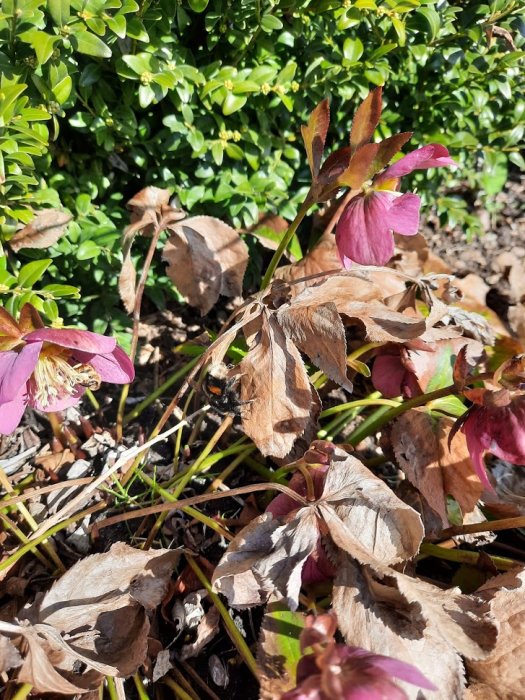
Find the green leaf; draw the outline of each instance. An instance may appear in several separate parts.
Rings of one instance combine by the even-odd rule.
[[[43,275],[52,262],[51,258],[50,259],[37,260],[26,264],[20,269],[18,275],[18,283],[21,288],[31,288],[36,282],[40,280]]]
[[[400,47],[401,46],[405,46],[406,40],[406,36],[405,25],[403,21],[396,17],[392,17],[391,20],[396,33],[398,37]]]
[[[108,58],[112,56],[112,51],[100,38],[87,31],[78,31],[71,35],[71,40],[73,45],[79,52],[83,54],[101,58]]]
[[[59,27],[66,25],[70,17],[70,0],[47,0],[47,8],[55,24]]]
[[[303,655],[300,644],[299,637],[305,625],[305,615],[299,612],[292,612],[281,603],[269,603],[262,623],[257,658],[257,662],[262,694],[275,697],[279,697],[296,686],[297,665]],[[277,667],[279,671],[277,676],[275,671]]]
[[[191,9],[195,12],[199,13],[203,12],[206,8],[208,6],[209,0],[188,0],[188,3]]]
[[[223,103],[222,107],[222,111],[223,115],[228,116],[232,114],[242,108],[247,102],[247,98],[243,96],[235,95],[229,92]]]
[[[222,165],[224,154],[224,149],[223,145],[221,141],[216,141],[212,146],[211,150],[212,156],[217,166]]]
[[[90,240],[86,240],[81,243],[78,248],[76,252],[76,256],[78,260],[86,260],[94,258],[98,256],[101,252],[101,248],[94,242]]]
[[[46,32],[33,29],[19,34],[20,39],[26,43],[29,43],[35,51],[39,64],[45,64],[49,59],[53,52],[55,43],[60,40],[59,36],[47,34]]]
[[[53,86],[52,91],[56,99],[59,104],[64,104],[68,98],[71,92],[72,88],[72,78],[69,76],[67,76],[57,84]]]
[[[362,55],[364,50],[363,44],[359,38],[354,39],[348,38],[343,42],[343,54],[346,59],[351,62],[357,62]]]
[[[269,14],[267,14],[262,17],[261,22],[261,29],[264,31],[269,33],[275,30],[283,29],[283,24],[281,20],[274,16]]]
[[[459,417],[463,415],[467,409],[458,397],[452,395],[433,400],[426,405],[426,408],[432,411],[436,411],[457,417]]]
[[[51,284],[46,286],[41,290],[50,294],[56,298],[65,297],[69,297],[80,298],[79,289],[76,287],[71,285],[55,284]]]
[[[42,311],[51,322],[56,321],[60,317],[59,312],[58,306],[55,301],[51,299],[48,299],[43,301],[42,307]]]

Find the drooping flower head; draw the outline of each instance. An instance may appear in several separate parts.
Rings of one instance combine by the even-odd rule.
[[[46,328],[35,308],[27,304],[22,308],[18,324],[4,309],[0,308],[0,433],[9,434],[18,426],[27,405],[45,412],[58,411],[77,404],[87,388],[97,389],[102,381],[125,385],[134,379],[134,367],[127,355],[116,343],[115,339],[80,329]]]
[[[311,651],[300,659],[297,669],[297,686],[282,696],[282,700],[386,700],[405,700],[407,696],[394,680],[398,679],[429,690],[436,690],[435,686],[415,667],[391,657],[375,654],[364,649],[336,643],[333,637],[337,628],[337,619],[333,613],[316,616],[307,616],[304,629],[300,636],[301,651]]]
[[[473,402],[472,406],[456,425],[465,434],[467,445],[475,470],[483,484],[492,491],[492,486],[488,478],[484,462],[484,456],[487,452],[511,463],[525,466],[525,356],[521,355],[503,363],[494,375],[495,390],[480,388],[464,391],[465,396]]]
[[[340,217],[336,232],[336,242],[343,265],[347,268],[354,262],[365,265],[385,265],[394,254],[394,245],[393,232],[404,235],[415,235],[419,228],[420,198],[414,193],[399,193],[400,178],[418,169],[456,165],[445,147],[438,144],[430,144],[411,152],[386,169],[369,183],[363,185],[361,192],[352,198]]]

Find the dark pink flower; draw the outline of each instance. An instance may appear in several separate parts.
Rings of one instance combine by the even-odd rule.
[[[402,346],[390,346],[376,356],[372,369],[371,378],[374,388],[381,392],[382,396],[388,398],[394,398],[401,395],[409,399],[422,393],[413,365],[411,367],[409,352]]]
[[[418,233],[420,198],[412,193],[401,194],[398,190],[401,177],[419,169],[455,165],[446,148],[438,144],[431,144],[411,152],[389,167],[382,173],[374,178],[370,185],[364,187],[362,192],[353,198],[343,212],[338,223],[336,233],[336,242],[343,265],[347,268],[354,262],[365,265],[384,265],[392,258],[394,251],[393,231],[406,236]]]
[[[463,419],[461,430],[466,436],[467,446],[476,472],[483,484],[488,488],[492,490],[483,459],[486,451],[513,464],[525,465],[525,397],[522,393],[512,397],[511,393],[505,389],[495,392],[479,389],[464,393],[476,402]]]
[[[58,411],[77,404],[87,388],[98,389],[101,380],[124,385],[134,379],[134,367],[127,355],[116,343],[115,339],[84,330],[45,328],[34,308],[26,304],[21,311],[19,324],[5,310],[0,308],[0,433],[9,434],[18,426],[27,405],[45,412]]]
[[[307,616],[305,629],[301,633],[300,639],[302,652],[309,647],[314,651],[302,657],[297,668],[297,686],[283,695],[282,700],[404,700],[408,697],[393,679],[398,679],[429,690],[437,689],[418,669],[411,665],[388,656],[374,654],[364,649],[335,643],[333,636],[337,625],[335,615],[325,614],[317,617]]]

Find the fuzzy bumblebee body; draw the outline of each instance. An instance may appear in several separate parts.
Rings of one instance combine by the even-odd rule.
[[[242,403],[238,395],[237,387],[240,377],[236,375],[231,376],[230,369],[223,363],[210,366],[204,381],[203,388],[211,406],[218,414],[231,414],[239,416],[241,413]]]

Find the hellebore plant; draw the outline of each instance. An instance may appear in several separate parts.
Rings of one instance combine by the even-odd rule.
[[[446,148],[439,144],[426,145],[410,153],[383,170],[411,137],[413,132],[398,133],[377,143],[370,142],[380,119],[382,107],[382,88],[380,87],[370,93],[357,110],[352,125],[349,145],[334,151],[321,165],[330,119],[328,99],[323,100],[311,113],[308,123],[301,128],[312,179],[312,185],[304,202],[273,256],[262,282],[261,290],[268,286],[280,260],[303,218],[314,203],[333,199],[342,187],[350,188],[336,230],[336,242],[342,265],[348,269],[353,262],[365,265],[385,265],[394,253],[393,231],[405,235],[414,235],[418,232],[420,199],[415,193],[399,193],[400,179],[416,170],[455,165]]]
[[[115,339],[84,330],[45,328],[35,308],[27,304],[22,308],[18,324],[4,309],[0,308],[0,433],[9,434],[17,427],[27,406],[46,412],[58,411],[77,404],[87,388],[97,389],[102,381],[125,385],[134,379],[134,367],[127,355],[116,343]]]
[[[305,627],[300,636],[301,651],[311,649],[313,653],[308,653],[300,659],[297,669],[297,686],[283,695],[281,700],[385,700],[403,700],[408,697],[393,679],[398,679],[429,690],[437,690],[433,684],[414,666],[390,657],[371,653],[364,649],[336,643],[333,637],[337,628],[336,617],[333,613],[306,617]]]

